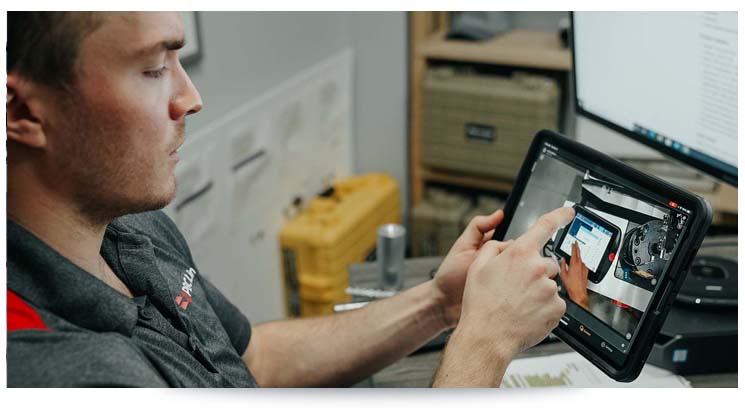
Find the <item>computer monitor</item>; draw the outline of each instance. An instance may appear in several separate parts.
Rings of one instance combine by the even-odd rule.
[[[738,79],[737,44],[737,12],[573,12],[572,17],[572,46],[575,106],[577,114],[730,184],[737,186]]]

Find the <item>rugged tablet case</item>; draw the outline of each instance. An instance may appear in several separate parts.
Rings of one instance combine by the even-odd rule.
[[[655,339],[661,328],[687,274],[712,220],[712,210],[708,201],[692,193],[630,167],[619,161],[557,133],[547,130],[541,130],[536,134],[526,155],[514,186],[505,207],[505,218],[495,231],[494,239],[501,240],[505,234],[513,217],[531,174],[532,164],[544,143],[548,143],[560,149],[570,152],[602,170],[608,171],[636,184],[652,193],[663,195],[670,200],[690,208],[692,218],[684,233],[680,234],[676,254],[670,261],[665,277],[657,287],[643,316],[639,323],[637,332],[624,363],[619,366],[614,364],[608,359],[591,349],[559,324],[553,333],[610,377],[620,382],[631,382],[638,377],[654,344]]]

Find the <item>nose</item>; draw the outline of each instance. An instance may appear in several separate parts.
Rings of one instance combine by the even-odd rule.
[[[203,107],[201,96],[182,66],[179,62],[175,69],[175,76],[176,92],[170,102],[169,111],[171,119],[175,120],[179,120],[183,117],[199,112]]]

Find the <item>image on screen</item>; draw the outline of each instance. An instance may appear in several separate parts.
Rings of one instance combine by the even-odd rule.
[[[606,255],[613,233],[601,223],[580,213],[566,226],[570,229],[559,229],[543,250],[543,256],[555,255],[558,250],[564,253],[571,272],[563,271],[556,279],[561,297],[567,301],[567,312],[561,323],[578,336],[595,343],[596,347],[616,356],[627,353],[633,341],[634,334],[673,253],[691,212],[674,201],[658,200],[634,187],[603,175],[581,160],[545,144],[534,162],[531,174],[503,240],[516,239],[531,227],[541,215],[562,206],[580,206],[620,230],[620,243],[612,244],[610,255]],[[600,269],[608,271],[594,283],[588,279],[588,273]],[[557,250],[553,245],[565,231],[565,236]],[[579,251],[578,258],[572,255],[574,242]],[[601,261],[610,261],[609,266],[601,266]]]
[[[581,213],[577,213],[564,240],[560,248],[565,254],[571,255],[573,243],[577,242],[581,255],[582,261],[590,271],[596,272],[600,263],[609,244],[612,233],[607,229]]]

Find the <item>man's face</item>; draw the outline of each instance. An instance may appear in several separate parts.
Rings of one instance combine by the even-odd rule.
[[[100,27],[84,39],[80,46],[78,58],[78,72],[74,96],[60,105],[45,130],[49,140],[47,175],[59,190],[71,195],[85,214],[96,219],[107,220],[124,214],[162,208],[174,198],[176,186],[174,172],[179,159],[176,150],[184,142],[185,116],[201,110],[201,98],[178,61],[177,49],[185,38],[179,13],[143,13],[112,13],[107,15]]]

